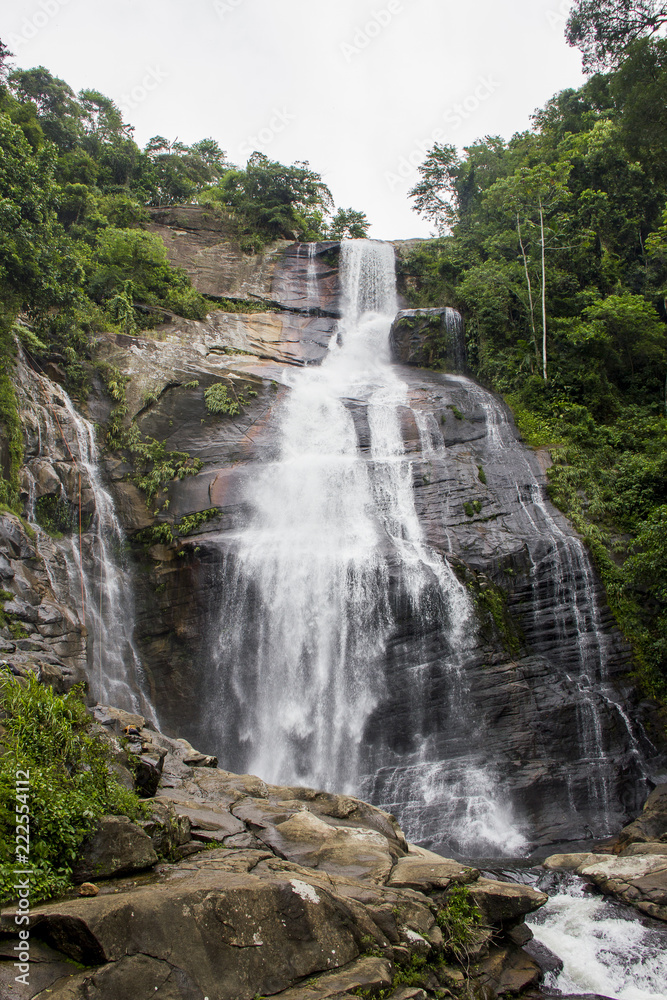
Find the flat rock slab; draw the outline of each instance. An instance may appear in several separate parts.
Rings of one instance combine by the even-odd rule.
[[[667,857],[649,854],[626,857],[613,857],[587,865],[583,865],[577,869],[577,873],[597,886],[602,892],[616,897],[655,918],[667,921]]]
[[[574,872],[582,866],[594,864],[598,862],[603,862],[609,859],[609,855],[605,854],[589,853],[574,853],[572,854],[557,854],[549,856],[542,862],[542,866],[548,870]]]
[[[480,874],[479,870],[467,867],[457,862],[448,859],[440,858],[436,861],[408,856],[399,859],[392,871],[387,884],[391,886],[410,888],[425,892],[435,889],[446,890],[452,883],[461,885],[470,883],[478,879]]]
[[[330,1000],[334,997],[360,989],[376,992],[391,985],[393,968],[391,962],[375,957],[363,957],[344,967],[318,977],[316,982],[300,985],[278,994],[282,1000]]]

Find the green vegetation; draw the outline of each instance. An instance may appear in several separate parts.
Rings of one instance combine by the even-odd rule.
[[[103,814],[123,814],[135,819],[141,812],[140,798],[121,786],[109,767],[109,753],[104,743],[89,734],[90,720],[77,690],[61,697],[30,675],[23,683],[4,671],[0,676],[0,704],[4,729],[0,746],[0,898],[6,902],[14,897],[15,871],[26,867],[16,856],[16,816],[27,812],[25,804],[29,805],[30,831],[31,903],[36,902],[66,890],[81,845]],[[17,771],[29,775],[29,792],[16,784]]]
[[[11,380],[14,335],[17,331],[37,360],[57,360],[66,373],[66,388],[80,396],[85,394],[98,334],[108,332],[130,334],[155,327],[173,314],[202,320],[212,308],[254,312],[270,309],[270,303],[207,299],[195,290],[185,272],[170,265],[162,240],[145,229],[151,218],[149,209],[196,201],[224,218],[246,252],[257,252],[275,238],[310,240],[364,234],[369,226],[363,214],[347,208],[334,212],[330,191],[306,162],[285,166],[255,152],[244,169],[233,166],[215,139],[208,137],[188,145],[155,135],[141,150],[115,103],[92,88],[77,93],[43,67],[10,70],[8,48],[0,42],[0,420],[9,453],[9,465],[0,481],[0,502],[18,511],[18,472],[21,462],[21,438]],[[19,313],[26,317],[20,329],[13,326]]]
[[[222,382],[214,384],[204,391],[204,395],[206,408],[209,414],[235,416],[240,414],[242,406],[247,405],[250,399],[257,396],[257,391],[248,388],[237,394],[232,386],[226,386]]]
[[[23,459],[23,433],[18,413],[16,396],[11,376],[14,351],[11,326],[7,326],[8,317],[0,315],[0,431],[4,428],[4,437],[6,441],[9,460],[6,479],[2,465],[0,465],[0,504],[18,512],[20,511],[19,496],[19,475]],[[7,327],[3,330],[3,321]]]
[[[183,516],[177,526],[180,536],[187,536],[201,527],[209,521],[216,518],[220,513],[219,508],[213,507],[213,508]]]
[[[591,54],[591,67],[606,59],[612,71],[595,74],[578,90],[565,90],[534,114],[532,128],[507,141],[489,136],[458,153],[454,146],[436,144],[425,159],[412,194],[416,209],[438,228],[439,238],[420,244],[401,265],[403,285],[413,306],[456,305],[466,316],[468,363],[475,377],[507,398],[527,443],[551,448],[550,492],[555,502],[570,516],[590,546],[620,626],[634,644],[636,668],[645,690],[654,695],[667,694],[667,564],[662,557],[661,528],[667,497],[667,430],[665,387],[667,372],[667,115],[667,40],[652,35],[655,15],[664,22],[666,9],[650,0],[632,5],[634,14],[610,0],[578,0],[570,20],[570,40]]]
[[[469,947],[474,940],[476,930],[480,927],[482,920],[481,914],[469,889],[465,886],[455,886],[447,895],[446,904],[437,914],[436,921],[443,933],[445,950],[451,954],[460,961],[467,960]]]
[[[61,537],[72,532],[78,517],[78,507],[69,502],[66,497],[53,494],[49,494],[38,498],[35,504],[35,521],[53,537]]]
[[[13,639],[27,638],[27,633],[19,619],[4,608],[5,602],[14,600],[14,596],[10,591],[0,590],[0,602],[4,606],[0,608],[0,627],[7,627]]]

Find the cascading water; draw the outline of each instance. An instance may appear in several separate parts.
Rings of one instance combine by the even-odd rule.
[[[638,772],[644,773],[643,757],[628,717],[619,704],[609,679],[610,637],[604,627],[600,585],[595,578],[589,556],[581,540],[566,530],[563,520],[545,499],[545,487],[540,483],[526,451],[517,446],[516,435],[505,410],[491,394],[463,376],[448,376],[462,386],[471,400],[484,409],[489,449],[486,465],[491,474],[509,477],[518,499],[517,516],[529,538],[530,576],[523,600],[524,615],[531,621],[530,642],[533,651],[548,655],[554,654],[571,668],[564,675],[577,692],[578,751],[587,764],[588,799],[597,817],[597,836],[612,832],[611,806],[613,783],[619,765],[603,736],[600,713],[600,700],[616,715],[621,730],[625,732]]]
[[[66,391],[22,363],[19,391],[24,412],[33,414],[34,443],[26,456],[25,469],[27,484],[29,518],[34,522],[36,485],[44,476],[44,467],[53,481],[49,485],[69,507],[68,496],[79,499],[72,532],[55,543],[67,569],[65,574],[52,574],[52,585],[63,603],[77,611],[87,630],[87,675],[90,692],[97,701],[140,713],[155,723],[156,717],[146,690],[146,679],[133,637],[134,613],[130,570],[123,558],[126,541],[115,512],[112,498],[101,482],[94,426],[77,413]],[[61,481],[55,482],[54,471]]]
[[[308,243],[308,261],[306,275],[306,290],[307,308],[312,309],[317,303],[317,286],[316,255],[317,243]]]
[[[664,1000],[667,974],[666,930],[660,922],[641,917],[628,907],[591,893],[588,886],[574,875],[559,876],[557,886],[545,885],[552,896],[545,908],[527,918],[536,939],[562,960],[563,970],[547,974],[545,985],[556,994],[593,994],[625,1000]]]
[[[215,712],[210,719],[229,767],[253,771],[271,782],[311,784],[340,791],[372,793],[376,775],[390,762],[391,778],[376,798],[398,797],[401,820],[410,836],[420,836],[428,822],[454,826],[468,810],[469,823],[459,823],[463,838],[478,847],[520,846],[524,842],[512,825],[510,808],[499,803],[498,789],[482,753],[472,752],[448,766],[434,748],[428,722],[436,696],[443,714],[466,714],[465,664],[475,627],[470,599],[447,561],[425,542],[415,507],[412,463],[404,451],[402,419],[409,410],[408,389],[389,362],[388,333],[397,308],[393,247],[370,241],[348,241],[342,247],[343,316],[337,337],[321,367],[303,369],[290,377],[291,390],[280,412],[279,440],[274,459],[254,478],[249,523],[236,537],[226,538],[220,588],[225,596],[215,660]],[[380,741],[374,714],[398,695],[401,702],[394,731]],[[415,777],[421,780],[434,758],[440,762],[428,796],[415,794]],[[406,634],[421,637],[411,645],[411,660],[405,677]]]

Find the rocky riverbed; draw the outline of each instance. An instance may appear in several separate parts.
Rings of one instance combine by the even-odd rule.
[[[272,786],[255,777],[221,771],[215,758],[195,750],[185,741],[166,738],[139,717],[98,705],[92,731],[112,747],[116,775],[148,796],[149,816],[137,825],[122,817],[105,817],[82,851],[75,873],[79,892],[32,909],[30,988],[15,985],[14,953],[17,930],[12,906],[2,912],[0,995],[3,999],[114,1000],[131,996],[135,1000],[243,1000],[269,995],[294,1000],[382,995],[400,1000],[459,995],[470,981],[479,996],[517,995],[540,980],[540,966],[520,947],[532,937],[523,917],[543,905],[548,897],[532,888],[482,877],[478,870],[410,845],[393,817],[359,800],[309,789]],[[463,933],[442,916],[460,891],[478,916]]]

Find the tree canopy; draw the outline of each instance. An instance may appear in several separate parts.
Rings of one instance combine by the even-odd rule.
[[[584,70],[594,72],[616,67],[630,44],[638,39],[655,34],[667,21],[667,4],[661,0],[576,0],[569,14],[566,29],[566,37],[569,44],[580,49],[582,53]]]

